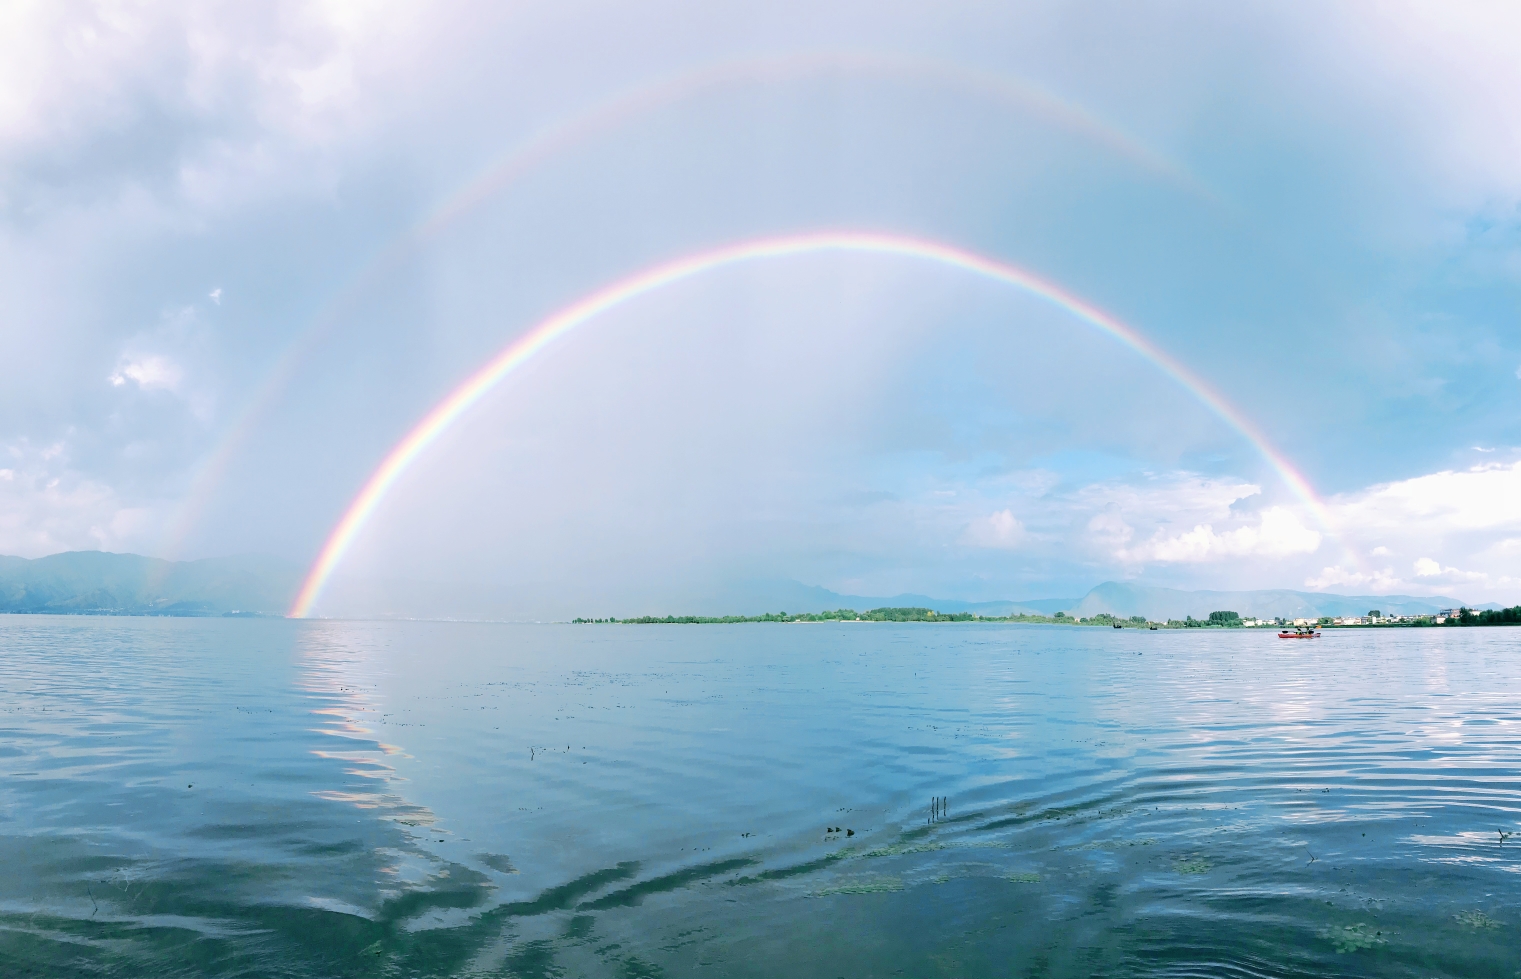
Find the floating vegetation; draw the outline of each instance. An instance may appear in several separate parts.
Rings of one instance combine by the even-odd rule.
[[[1463,926],[1475,929],[1494,929],[1499,927],[1500,923],[1483,912],[1478,910],[1467,910],[1454,915],[1455,920]]]
[[[1117,850],[1122,847],[1148,847],[1156,843],[1156,839],[1149,838],[1145,839],[1101,839],[1076,845],[1071,850]]]
[[[999,840],[974,840],[939,841],[922,843],[893,843],[858,852],[844,851],[842,855],[849,856],[854,859],[863,859],[910,855],[954,849],[1009,849],[1013,847],[1011,843]]]
[[[848,882],[815,892],[813,896],[848,895],[859,895],[896,892],[905,889],[901,879],[893,877],[883,877]]]
[[[1010,882],[1021,883],[1040,883],[1042,879],[1038,873],[1028,872],[1012,873],[1004,878]]]
[[[1360,922],[1351,925],[1333,926],[1322,931],[1322,936],[1330,940],[1339,954],[1344,954],[1372,948],[1387,942],[1380,931],[1365,923]]]
[[[1200,854],[1194,854],[1174,862],[1173,869],[1180,874],[1193,875],[1203,874],[1212,869],[1212,863]]]
[[[871,858],[906,855],[943,850],[947,848],[948,844],[935,842],[937,843],[913,844],[890,844],[867,851],[860,854],[861,858]]]

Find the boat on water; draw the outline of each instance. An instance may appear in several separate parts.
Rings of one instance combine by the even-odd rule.
[[[1278,633],[1278,638],[1283,639],[1310,639],[1318,637],[1322,634],[1313,627],[1296,627],[1291,631],[1286,629],[1282,630]]]

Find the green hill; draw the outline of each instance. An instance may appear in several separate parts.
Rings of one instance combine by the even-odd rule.
[[[137,555],[78,550],[35,559],[0,556],[0,612],[103,614],[219,615],[230,612],[283,614],[300,582],[300,568],[272,558],[246,556],[177,562]]]

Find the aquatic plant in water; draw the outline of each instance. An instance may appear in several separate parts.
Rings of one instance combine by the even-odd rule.
[[[861,859],[908,855],[943,850],[947,848],[946,843],[932,842],[934,843],[912,844],[897,843],[885,845],[859,854]]]
[[[1194,854],[1177,861],[1173,864],[1173,868],[1177,873],[1193,875],[1206,873],[1212,868],[1212,864],[1201,855]]]
[[[1331,941],[1340,955],[1370,948],[1387,943],[1382,933],[1366,923],[1359,922],[1354,924],[1330,927],[1322,931],[1322,936]]]
[[[1011,874],[1006,876],[1006,880],[1019,883],[1039,883],[1041,880],[1039,873],[1025,872]]]
[[[892,877],[865,879],[847,882],[815,892],[814,896],[847,895],[858,895],[895,892],[903,890],[904,886],[901,879]]]
[[[1460,925],[1476,929],[1491,929],[1498,928],[1500,923],[1483,912],[1478,910],[1468,910],[1453,915]]]

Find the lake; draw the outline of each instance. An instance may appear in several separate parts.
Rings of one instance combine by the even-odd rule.
[[[0,616],[0,852],[0,975],[987,977],[991,976],[1517,976],[1521,962],[1521,753],[1521,629],[1345,630],[1297,643],[1257,630],[1145,631],[987,624],[646,626],[16,616]]]

